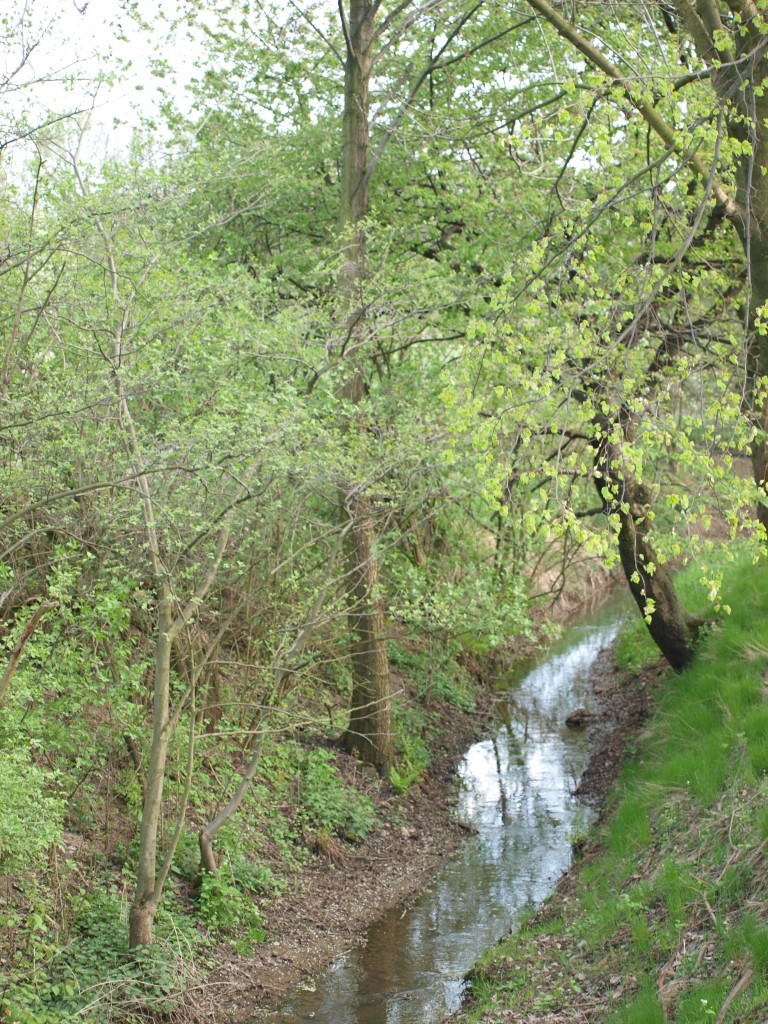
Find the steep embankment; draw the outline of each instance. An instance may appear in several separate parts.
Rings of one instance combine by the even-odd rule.
[[[599,824],[579,845],[581,859],[546,906],[519,932],[488,953],[473,974],[471,1005],[457,1020],[507,1024],[554,1024],[596,1022],[616,1024],[705,1024],[762,1024],[768,1017],[768,809],[768,572],[742,564],[733,568],[724,594],[734,610],[721,618],[702,643],[694,667],[681,676],[666,674],[659,681],[656,713],[637,736],[632,757],[624,767]],[[630,628],[616,654],[626,673],[625,689],[649,688],[647,671],[655,656],[640,628]]]
[[[336,741],[344,722],[344,692],[328,704],[326,688],[307,686],[304,721],[266,736],[257,778],[233,822],[216,837],[221,871],[200,877],[197,832],[210,819],[250,754],[236,735],[226,740],[220,726],[203,734],[183,830],[172,862],[151,951],[135,957],[127,950],[127,916],[135,879],[137,825],[142,807],[142,749],[133,732],[126,732],[112,690],[74,715],[67,691],[51,692],[42,721],[60,746],[33,744],[35,733],[17,732],[33,752],[0,760],[0,795],[5,797],[5,821],[0,830],[0,1017],[23,1024],[58,1024],[166,1020],[223,1021],[248,1017],[255,1002],[277,1000],[352,942],[384,909],[416,894],[465,835],[451,816],[452,772],[467,746],[488,728],[494,701],[490,681],[524,645],[487,658],[430,635],[413,637],[402,630],[388,644],[395,688],[396,768],[384,781],[338,750]],[[179,744],[166,802],[165,828],[171,830],[185,773]],[[14,724],[24,724],[35,703],[26,700],[20,671],[13,694],[18,715],[4,717],[6,747]],[[58,658],[83,670],[78,637],[59,637]],[[47,790],[42,787],[42,762],[57,771]],[[34,673],[42,655],[30,649],[25,671]],[[144,708],[138,700],[127,709],[140,718]],[[43,654],[58,636],[43,635]]]

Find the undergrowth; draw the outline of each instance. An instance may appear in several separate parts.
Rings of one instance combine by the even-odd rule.
[[[698,650],[694,665],[681,676],[666,675],[656,715],[638,741],[638,754],[625,768],[608,812],[592,834],[585,859],[569,883],[566,897],[556,897],[520,930],[489,953],[476,969],[472,982],[473,1006],[467,1017],[474,1021],[559,1021],[583,1019],[608,1024],[725,1024],[763,1024],[768,1013],[768,712],[766,680],[768,673],[768,571],[739,561],[725,572],[725,601],[730,591],[732,612],[714,621]],[[617,646],[618,661],[631,676],[657,657],[641,626],[631,624]],[[695,593],[695,569],[681,577],[682,589]]]
[[[201,873],[197,831],[239,779],[242,751],[236,743],[214,759],[206,748],[191,788],[189,817],[173,856],[166,892],[155,923],[156,942],[150,950],[128,951],[128,915],[134,887],[142,797],[139,779],[122,744],[115,749],[97,746],[107,734],[95,729],[91,751],[82,737],[76,754],[60,749],[37,761],[15,749],[17,740],[8,723],[0,731],[0,796],[7,809],[0,830],[0,1020],[28,1024],[129,1024],[150,1019],[175,1019],[184,1007],[184,991],[201,982],[216,959],[216,943],[225,943],[245,957],[267,938],[269,901],[297,882],[298,873],[317,855],[342,864],[349,850],[382,824],[371,794],[386,797],[387,784],[365,774],[334,747],[327,727],[318,715],[318,726],[298,734],[267,736],[256,781],[245,796],[239,815],[216,833],[217,874]],[[390,644],[393,663],[401,681],[395,713],[397,763],[390,781],[397,792],[404,793],[427,771],[442,718],[474,708],[473,681],[442,642],[412,639]],[[391,820],[402,820],[404,805],[384,799]],[[98,759],[98,772],[86,761],[85,754]]]
[[[0,929],[4,929],[6,942],[0,1001],[5,1020],[22,1024],[68,1024],[74,1020],[86,1024],[116,1021],[127,1022],[145,1020],[148,1006],[156,1016],[171,1012],[205,960],[206,941],[190,918],[180,913],[179,903],[172,895],[156,916],[156,943],[150,948],[129,952],[127,944],[128,904],[126,890],[106,883],[99,890],[74,893],[68,906],[73,918],[64,942],[42,887],[28,882],[25,914],[9,908],[8,900],[0,900]]]
[[[397,699],[393,702],[396,764],[390,771],[390,782],[397,793],[404,794],[423,777],[431,762],[431,744],[440,727],[437,709],[442,706],[450,712],[471,713],[475,707],[472,679],[456,660],[449,648],[430,639],[426,646],[389,641],[388,648],[389,659],[393,668],[410,681],[413,692],[411,700]]]

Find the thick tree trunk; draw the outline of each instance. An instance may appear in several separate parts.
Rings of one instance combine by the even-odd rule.
[[[349,728],[344,737],[345,748],[385,774],[393,763],[392,713],[389,672],[385,641],[383,604],[377,593],[378,569],[375,554],[375,521],[371,501],[351,483],[341,486],[341,503],[351,523],[347,536],[349,622],[351,634],[353,681]],[[369,111],[369,85],[373,63],[375,3],[370,0],[351,0],[343,20],[346,39],[345,86],[340,219],[344,261],[339,280],[340,301],[345,314],[345,339],[341,351],[362,339],[365,328],[363,290],[365,274],[365,242],[363,222],[368,213]],[[352,365],[341,395],[348,405],[358,406],[364,398],[364,381],[361,367]],[[364,424],[347,423],[347,430],[364,430]]]
[[[753,233],[748,249],[751,281],[748,368],[748,376],[751,413],[757,433],[752,446],[752,465],[754,479],[763,496],[757,510],[757,516],[768,534],[768,395],[766,391],[768,384],[768,337],[761,334],[757,327],[758,311],[768,304],[768,213],[765,225],[761,226],[761,234]],[[768,186],[765,179],[760,174],[759,190],[765,193],[763,201],[768,211]]]
[[[768,179],[763,172],[768,165],[768,96],[752,96],[750,102],[745,102],[747,93],[741,96],[745,83],[741,83],[740,99],[725,101],[729,114],[729,134],[743,144],[748,142],[753,152],[742,157],[737,176],[737,201],[745,216],[741,224],[735,224],[743,245],[748,266],[748,306],[747,373],[749,412],[757,432],[752,447],[753,476],[763,498],[757,508],[757,517],[768,534],[768,396],[765,391],[768,380],[768,338],[763,334],[758,322],[759,316],[765,323],[768,303]],[[768,75],[768,60],[762,58],[752,72],[753,82],[761,83]]]
[[[385,621],[383,603],[376,593],[378,568],[374,552],[375,533],[373,512],[370,500],[361,495],[348,500],[347,508],[352,524],[349,534],[348,548],[350,557],[349,588],[352,605],[349,611],[349,624],[352,635],[352,665],[354,682],[349,726],[344,738],[345,748],[366,763],[373,764],[381,774],[387,773],[394,760],[392,716],[389,667],[385,643]]]
[[[618,510],[621,522],[618,540],[621,563],[633,597],[645,619],[652,638],[673,669],[679,673],[690,664],[693,658],[693,647],[697,636],[699,623],[688,615],[680,601],[671,576],[666,567],[660,565],[650,541],[647,514],[651,506],[649,498],[643,486],[625,478],[624,483],[623,504],[628,510]]]

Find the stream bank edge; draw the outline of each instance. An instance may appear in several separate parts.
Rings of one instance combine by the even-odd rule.
[[[262,1007],[277,1005],[362,938],[366,929],[393,906],[406,906],[422,892],[466,837],[466,829],[452,816],[456,769],[471,743],[490,734],[497,699],[486,678],[499,673],[501,667],[477,661],[472,666],[477,683],[475,714],[451,716],[438,741],[440,751],[422,780],[399,802],[400,824],[385,824],[340,865],[334,866],[317,858],[302,875],[302,889],[273,905],[267,923],[277,940],[259,948],[253,958],[234,957],[226,946],[221,950],[223,961],[212,977],[218,1007],[196,1004],[194,1018],[224,1024],[247,1021]],[[603,649],[592,677],[596,714],[589,726],[592,755],[578,795],[595,807],[615,775],[628,739],[646,714],[647,700],[644,691],[627,702],[624,698],[629,691],[619,685],[625,676],[617,672],[610,646]],[[516,661],[530,654],[529,650],[516,651]]]
[[[659,669],[649,651],[643,673],[630,675],[626,686],[644,689],[655,698],[655,713],[629,730],[637,737],[599,817],[578,850],[580,858],[561,880],[554,895],[520,927],[482,957],[470,976],[470,994],[463,1008],[449,1019],[455,1024],[580,1024],[764,1024],[768,1017],[768,688],[768,577],[765,566],[748,566],[737,558],[726,574],[725,599],[738,591],[739,603],[713,627],[698,650],[693,667],[679,677]]]

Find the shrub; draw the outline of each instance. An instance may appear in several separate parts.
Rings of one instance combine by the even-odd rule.
[[[200,917],[212,931],[229,935],[244,933],[250,945],[264,940],[265,935],[261,927],[261,915],[252,898],[245,894],[238,888],[228,867],[224,865],[218,875],[203,873],[198,907]]]
[[[365,838],[376,820],[371,799],[344,783],[333,760],[333,754],[321,749],[312,751],[305,756],[301,769],[300,817],[303,824],[318,832],[333,834],[355,841]]]
[[[64,801],[47,791],[52,781],[51,775],[35,765],[23,751],[7,749],[0,752],[0,805],[3,809],[0,825],[0,873],[9,874],[37,864],[46,850],[60,838],[64,813]]]

